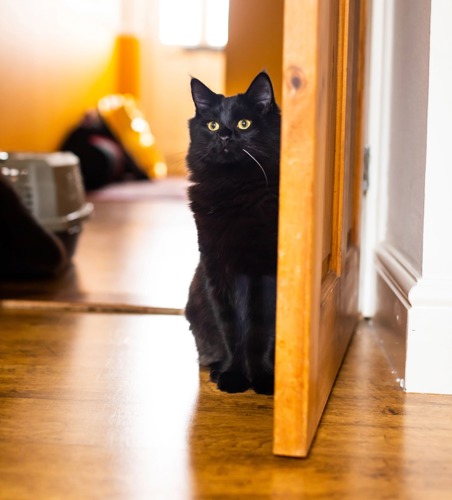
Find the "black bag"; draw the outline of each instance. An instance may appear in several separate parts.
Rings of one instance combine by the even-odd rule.
[[[52,234],[36,221],[24,204],[9,181],[0,171],[0,279],[32,278],[56,275],[67,267],[69,261],[69,257],[63,244],[56,236]]]
[[[72,130],[64,140],[60,148],[64,151],[70,151],[77,155],[80,161],[80,165],[84,186],[87,191],[97,189],[109,183],[130,179],[148,179],[147,175],[136,163],[126,151],[122,144],[112,133],[105,124],[97,110],[93,110],[86,113],[81,123]]]

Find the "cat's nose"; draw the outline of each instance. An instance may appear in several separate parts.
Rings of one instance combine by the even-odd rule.
[[[222,135],[224,136],[219,136],[220,141],[222,145],[226,145],[229,141],[230,140],[230,136],[228,135]]]

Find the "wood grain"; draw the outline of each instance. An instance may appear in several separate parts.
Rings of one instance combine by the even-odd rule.
[[[318,82],[317,65],[317,41],[318,9],[315,2],[289,0],[285,2],[282,121],[278,261],[275,390],[275,418],[274,453],[304,455],[308,447],[308,404],[310,385],[311,333],[318,322],[320,294],[321,265],[316,267],[316,254],[321,251],[322,224],[316,224],[323,208],[324,187],[319,178],[316,160]]]
[[[82,312],[136,314],[173,315],[180,315],[184,314],[184,309],[138,306],[132,304],[110,303],[87,303],[41,300],[24,300],[5,299],[0,301],[0,309],[27,310],[33,310],[77,312]]]
[[[355,55],[360,28],[359,5],[355,0],[342,0],[338,3],[287,0],[285,6],[285,34],[284,57],[285,84],[283,96],[283,109],[279,235],[274,448],[274,454],[299,457],[307,455],[332,386],[358,317],[357,305],[359,252],[357,246],[349,247],[348,229],[350,216],[348,208],[353,202],[357,171],[354,167],[356,136],[359,132],[355,123],[358,95],[356,91],[359,67]],[[331,255],[325,260],[325,246],[331,246]],[[324,198],[332,195],[332,210],[328,209],[329,203]],[[332,238],[325,241],[327,231],[332,231]]]
[[[358,35],[357,46],[355,53],[357,69],[356,94],[356,110],[355,121],[356,127],[354,151],[354,166],[356,173],[354,177],[353,193],[351,215],[351,245],[359,245],[360,239],[360,230],[361,212],[363,193],[364,148],[364,136],[365,118],[368,112],[367,106],[369,106],[367,95],[369,85],[368,78],[369,70],[367,56],[370,52],[370,37],[368,33],[371,23],[371,14],[372,10],[368,0],[357,3],[360,12],[354,15],[359,16],[360,28]]]
[[[335,85],[337,89],[337,104],[335,115],[336,132],[335,139],[334,196],[333,208],[332,265],[331,270],[339,277],[342,272],[342,257],[347,249],[346,239],[344,240],[344,189],[346,172],[348,164],[349,148],[350,121],[348,117],[347,109],[350,105],[351,99],[348,82],[351,82],[352,72],[352,66],[349,67],[349,12],[350,8],[349,0],[343,0],[338,3],[337,19],[338,23],[337,42],[337,61],[334,73],[336,80]]]
[[[238,395],[221,394],[208,379],[208,373],[198,371],[195,349],[184,318],[163,316],[14,311],[0,311],[0,499],[40,500],[94,498],[124,499],[171,498],[328,498],[334,499],[395,498],[415,500],[451,498],[452,482],[449,465],[452,448],[451,397],[407,394],[397,389],[373,329],[363,324],[354,338],[329,401],[309,458],[302,461],[272,456],[273,398],[248,392]]]

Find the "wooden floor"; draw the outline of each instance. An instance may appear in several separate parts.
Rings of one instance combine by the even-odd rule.
[[[183,317],[145,314],[81,312],[0,308],[0,499],[175,499],[208,498],[443,499],[452,499],[452,397],[405,394],[397,387],[373,327],[363,322],[355,335],[328,404],[309,458],[300,460],[272,456],[272,398],[248,392],[234,396],[217,391],[205,372],[199,372],[194,344]],[[170,208],[185,218],[186,202],[173,200]],[[108,297],[127,299],[127,290],[118,285]],[[3,287],[4,297],[17,296],[19,289]],[[98,298],[102,289],[85,290],[88,296]],[[177,295],[183,296],[184,279],[178,288]],[[177,228],[159,226],[164,234]],[[44,286],[42,297],[53,296]],[[160,239],[156,229],[151,240]],[[151,300],[144,292],[143,301]]]

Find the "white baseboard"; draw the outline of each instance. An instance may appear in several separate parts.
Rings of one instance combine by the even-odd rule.
[[[404,258],[388,245],[381,245],[376,252],[376,263],[378,290],[378,304],[375,320],[381,327],[381,342],[391,365],[393,373],[400,384],[407,392],[415,392],[445,394],[452,394],[452,278],[427,279],[418,275]]]
[[[378,326],[377,331],[380,343],[387,357],[394,380],[405,390],[408,317],[408,313],[411,307],[409,300],[409,293],[417,281],[417,277],[408,264],[387,246],[379,246],[375,254],[375,260],[377,275],[377,303],[374,321]]]

